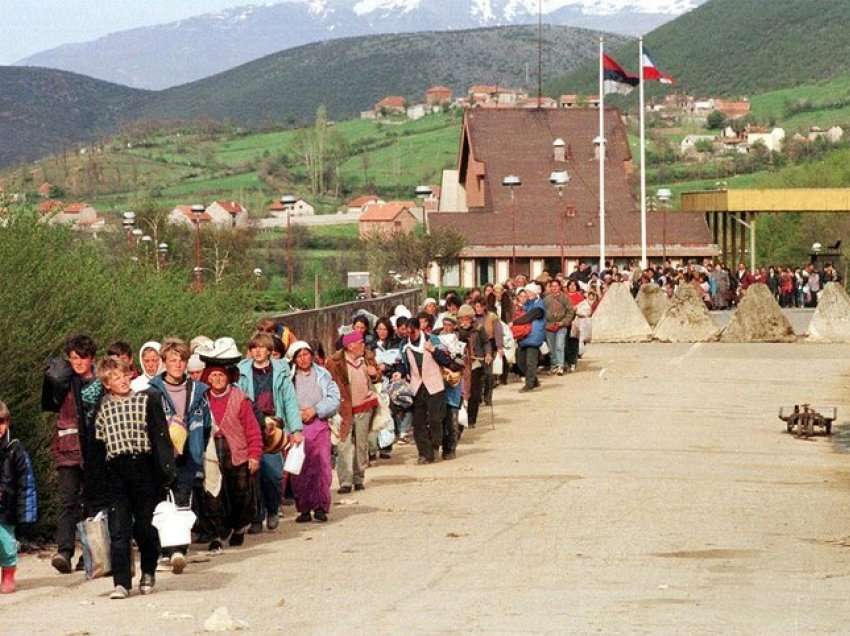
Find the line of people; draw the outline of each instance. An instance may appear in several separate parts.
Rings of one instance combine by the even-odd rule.
[[[549,281],[545,295],[540,284],[520,278],[472,292],[464,298],[448,292],[441,303],[429,298],[415,315],[401,305],[382,318],[361,310],[339,330],[335,353],[327,356],[320,341],[297,340],[292,332],[270,320],[261,320],[242,354],[233,338],[150,341],[139,349],[137,368],[129,343],[115,342],[99,359],[96,343],[85,334],[68,337],[63,354],[47,361],[42,390],[42,410],[56,414],[51,450],[56,472],[55,485],[59,506],[53,567],[63,575],[82,568],[82,559],[74,565],[77,523],[107,511],[114,600],[130,596],[133,541],[141,554],[140,594],[153,592],[157,571],[184,572],[190,545],[161,547],[153,519],[155,509],[169,494],[178,508],[194,511],[193,543],[204,544],[211,555],[244,544],[246,535],[279,528],[282,503],[294,499],[298,523],[326,522],[331,509],[332,470],[336,469],[339,495],[366,488],[367,466],[391,455],[396,445],[415,444],[418,464],[454,459],[465,429],[477,426],[481,405],[492,405],[494,388],[506,382],[512,369],[524,379],[523,392],[539,387],[538,369],[546,359],[553,375],[575,370],[582,345],[582,319],[589,323],[590,304],[581,292],[563,290],[560,279]],[[11,435],[11,414],[0,402],[0,564],[4,568],[0,592],[15,591],[15,523],[34,523],[36,490],[29,455]],[[295,475],[284,471],[284,456],[296,449],[303,452],[303,462]],[[589,307],[584,318],[574,305]]]

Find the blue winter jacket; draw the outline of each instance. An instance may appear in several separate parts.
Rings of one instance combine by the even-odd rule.
[[[300,415],[297,398],[293,384],[289,365],[284,359],[271,359],[273,377],[272,384],[273,399],[275,408],[275,416],[282,419],[285,423],[286,432],[291,433],[302,430],[303,426]],[[240,375],[238,386],[253,403],[255,397],[253,375],[253,360],[247,357],[238,364]]]
[[[519,348],[525,348],[534,347],[539,348],[543,343],[545,339],[545,306],[541,297],[537,297],[536,299],[527,301],[523,307],[526,313],[530,312],[536,309],[540,310],[540,318],[532,321],[532,330],[530,334],[519,342]]]
[[[183,417],[188,429],[188,438],[186,444],[188,451],[187,459],[191,464],[191,469],[195,471],[195,477],[203,477],[204,456],[211,432],[212,424],[209,403],[206,397],[206,393],[209,388],[206,384],[187,378],[187,407]],[[168,421],[175,413],[175,407],[168,394],[165,384],[164,372],[150,380],[150,387],[161,393],[163,410]]]

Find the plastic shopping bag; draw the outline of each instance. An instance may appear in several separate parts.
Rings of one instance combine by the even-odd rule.
[[[394,422],[391,418],[387,423],[387,425],[378,432],[378,445],[380,449],[386,449],[393,445],[396,439]]]
[[[189,506],[185,507],[177,507],[173,494],[170,490],[167,499],[156,506],[153,516],[152,525],[157,529],[161,547],[171,547],[187,545],[191,543],[191,530],[196,520],[196,515],[191,509],[191,494]]]
[[[466,427],[468,426],[468,413],[465,405],[462,405],[458,412],[457,420],[459,426]]]
[[[96,515],[78,523],[77,528],[82,549],[86,578],[92,579],[111,574],[111,565],[110,538],[107,513],[104,509]]]
[[[497,377],[502,375],[504,368],[504,364],[503,355],[497,354],[494,359],[492,365],[492,375]]]
[[[299,475],[302,469],[305,457],[305,448],[306,440],[302,440],[301,444],[290,446],[286,454],[284,465],[284,471],[294,475]]]

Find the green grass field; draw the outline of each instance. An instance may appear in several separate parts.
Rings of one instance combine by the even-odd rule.
[[[850,122],[850,103],[839,108],[817,108],[817,106],[850,100],[850,75],[834,79],[756,95],[751,98],[753,115],[760,121],[774,120],[780,125],[791,131],[801,130],[813,126],[828,127],[834,125],[847,126]],[[786,105],[807,99],[816,107],[811,111],[788,115]]]

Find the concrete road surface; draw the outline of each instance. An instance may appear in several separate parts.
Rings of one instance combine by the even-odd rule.
[[[398,448],[393,459],[368,470],[366,491],[337,499],[328,524],[295,525],[291,508],[280,529],[203,563],[190,563],[183,575],[160,574],[154,595],[109,602],[110,581],[53,574],[47,561],[25,556],[20,565],[20,593],[0,599],[2,634],[198,634],[214,609],[223,606],[253,634],[542,634],[848,634],[850,619],[850,459],[845,455],[848,436],[850,347],[809,345],[649,345],[592,345],[577,375],[544,379],[540,391],[519,395],[516,385],[497,389],[494,428],[485,409],[477,429],[464,437],[457,460],[419,467],[410,448]],[[783,432],[778,406],[803,401],[839,407],[838,432],[830,439],[799,440]]]

